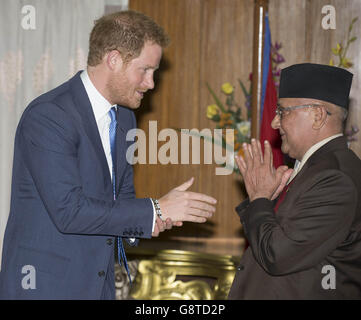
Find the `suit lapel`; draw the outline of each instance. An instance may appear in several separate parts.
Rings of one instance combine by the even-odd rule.
[[[70,81],[70,85],[75,102],[76,101],[75,105],[80,115],[81,121],[88,137],[94,149],[103,171],[104,176],[106,180],[106,185],[111,187],[111,179],[109,169],[99,133],[95,118],[94,113],[92,109],[91,104],[83,84],[80,78],[80,72],[78,72],[76,76],[69,80]]]
[[[333,152],[344,149],[345,151],[347,148],[347,141],[345,137],[341,136],[330,141],[314,152],[311,156],[306,162],[299,173],[297,174],[295,178],[294,178],[296,183],[297,180],[297,183],[302,183],[303,181],[308,179],[309,177],[306,173],[307,173],[307,169],[315,163],[319,162],[319,160],[325,156],[327,156],[328,153]]]
[[[326,157],[330,157],[330,153],[336,152],[338,150],[347,150],[347,141],[345,137],[339,137],[330,141],[314,152],[311,156],[306,162],[299,173],[295,177],[291,182],[293,184],[289,186],[288,191],[289,195],[286,196],[283,202],[279,205],[278,210],[276,215],[277,219],[280,223],[285,219],[288,219],[292,207],[300,194],[304,192],[301,186],[308,186],[310,185],[306,182],[311,179],[312,181],[312,176],[310,176],[310,172],[312,172],[312,167]]]
[[[341,136],[334,139],[333,139],[324,145],[320,148],[310,157],[309,162],[312,163],[316,162],[322,157],[326,154],[331,152],[335,152],[339,150],[347,150],[347,139],[343,136]]]

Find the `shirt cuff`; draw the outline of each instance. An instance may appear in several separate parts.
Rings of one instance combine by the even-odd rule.
[[[155,228],[156,216],[157,218],[156,212],[153,201],[150,199],[151,203],[152,203],[153,211],[153,218],[152,233],[153,233]]]

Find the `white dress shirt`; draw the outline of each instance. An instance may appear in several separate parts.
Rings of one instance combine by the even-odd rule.
[[[86,70],[84,70],[80,76],[83,83],[91,104],[97,125],[108,165],[110,173],[112,179],[112,160],[110,144],[109,132],[109,128],[111,119],[108,113],[113,106],[103,97],[95,87],[91,81]]]
[[[111,105],[109,101],[105,99],[92,83],[86,69],[79,75],[83,83],[91,104],[97,125],[101,139],[102,144],[108,165],[111,178],[113,173],[112,166],[113,165],[112,160],[110,144],[109,132],[109,128],[111,120],[110,115],[108,114],[113,105]],[[151,201],[153,208],[153,225],[152,230],[154,231],[156,215],[156,212],[152,201]],[[116,107],[118,106],[114,105]]]
[[[293,180],[298,173],[299,173],[306,162],[312,155],[315,152],[328,142],[334,139],[343,135],[343,134],[340,133],[329,137],[317,143],[307,150],[307,151],[302,158],[301,161],[297,160],[296,161],[294,166],[294,170],[290,178],[287,183],[288,184]]]

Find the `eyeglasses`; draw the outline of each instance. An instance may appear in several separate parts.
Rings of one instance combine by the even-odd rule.
[[[281,107],[278,103],[275,111],[276,115],[277,115],[282,119],[284,115],[288,114],[290,111],[303,108],[317,107],[321,107],[323,105],[316,104],[312,104],[295,106],[285,107]],[[326,111],[327,115],[332,115],[327,109]]]

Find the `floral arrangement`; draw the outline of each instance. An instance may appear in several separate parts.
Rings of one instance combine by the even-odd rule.
[[[354,23],[358,20],[357,16],[356,18],[353,18],[349,26],[347,35],[346,44],[344,47],[343,43],[338,43],[336,44],[336,48],[332,48],[331,50],[333,55],[337,56],[340,62],[336,65],[333,58],[330,59],[329,65],[333,66],[342,67],[347,69],[352,67],[353,63],[346,57],[347,52],[350,44],[356,40],[358,38],[355,36],[351,37],[351,32],[353,28]]]
[[[359,128],[355,125],[352,125],[350,130],[346,130],[345,133],[345,134],[347,138],[347,140],[349,143],[353,141],[357,141],[357,138],[354,136],[359,132]]]
[[[252,89],[251,85],[252,77],[252,73],[250,73],[248,81],[250,82],[248,90],[240,79],[238,79],[239,84],[245,98],[245,102],[244,106],[240,105],[235,99],[234,93],[235,87],[229,82],[224,83],[221,87],[221,94],[225,96],[225,103],[223,103],[207,82],[207,87],[215,102],[207,107],[207,117],[216,123],[216,129],[234,129],[234,141],[228,141],[227,140],[226,136],[222,136],[222,141],[213,141],[213,143],[221,144],[223,148],[228,148],[233,142],[234,146],[234,153],[242,155],[242,143],[246,142],[250,143],[251,133],[251,103]],[[272,72],[277,89],[279,85],[279,79],[281,71],[278,65],[286,61],[279,51],[282,47],[282,44],[276,42],[271,48]],[[238,173],[239,172],[237,166],[233,170]]]
[[[357,39],[356,35],[351,37],[351,33],[354,25],[358,18],[354,17],[349,25],[345,47],[341,41],[341,43],[337,43],[335,48],[332,48],[332,54],[338,57],[339,63],[336,65],[333,58],[330,59],[329,65],[343,68],[347,69],[352,67],[353,65],[352,61],[346,57],[347,52],[351,43],[353,43]],[[345,133],[348,143],[358,140],[355,136],[359,131],[358,125],[352,125],[350,130],[346,130]]]
[[[250,103],[245,108],[235,101],[234,94],[234,88],[228,81],[221,86],[221,91],[225,96],[225,104],[221,102],[221,101],[208,84],[207,85],[208,89],[215,100],[215,104],[212,104],[207,107],[207,117],[217,123],[216,126],[217,129],[234,129],[234,141],[226,141],[226,137],[222,137],[222,147],[226,148],[232,142],[234,143],[234,148],[235,152],[240,152],[242,143],[250,141]],[[239,81],[242,89],[244,92],[246,99],[250,100],[250,94],[245,88],[241,81]]]
[[[272,72],[275,85],[277,93],[278,93],[280,75],[281,73],[281,68],[279,68],[279,64],[280,64],[286,61],[285,60],[282,54],[279,53],[280,49],[282,49],[282,44],[280,43],[275,42],[275,44],[271,46],[271,50],[272,68]]]

